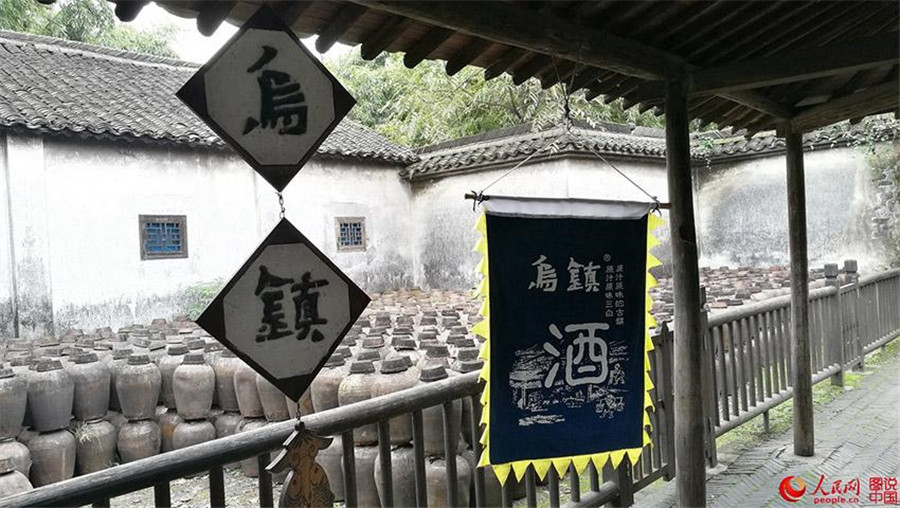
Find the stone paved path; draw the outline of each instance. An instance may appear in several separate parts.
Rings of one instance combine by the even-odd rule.
[[[839,506],[886,506],[882,503],[870,502],[868,479],[873,476],[900,477],[900,356],[865,375],[856,389],[846,391],[815,410],[815,456],[807,458],[794,456],[792,452],[792,430],[774,436],[733,456],[720,456],[720,466],[708,472],[707,485],[708,502],[710,507],[814,506],[812,492],[819,481],[820,475],[825,474],[825,485],[830,488],[832,480],[841,479],[844,483],[858,477],[861,481],[861,495],[858,503],[847,503]],[[635,507],[674,507],[675,497],[675,481],[656,485],[636,494]],[[783,478],[790,475],[801,477],[807,486],[806,493],[798,503],[788,503],[779,495],[778,488]]]

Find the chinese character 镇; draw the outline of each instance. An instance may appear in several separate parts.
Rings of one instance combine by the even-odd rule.
[[[532,289],[536,288],[546,292],[555,292],[557,285],[557,278],[556,269],[549,264],[544,262],[548,259],[544,255],[540,255],[539,258],[531,265],[537,267],[537,273],[536,280],[531,282],[528,287],[528,289]]]
[[[245,135],[253,131],[258,126],[269,129],[277,128],[280,120],[281,126],[278,130],[278,134],[301,135],[305,133],[307,128],[307,108],[304,95],[299,84],[292,80],[290,75],[279,70],[264,69],[278,54],[278,50],[270,46],[263,45],[263,53],[257,61],[247,69],[248,73],[259,72],[257,79],[260,92],[260,112],[259,119],[250,117],[246,119],[243,134]]]
[[[314,290],[328,284],[327,280],[312,280],[309,272],[302,274],[300,283],[295,283],[294,279],[274,276],[264,264],[259,269],[259,277],[254,294],[261,299],[263,306],[263,314],[255,341],[260,342],[280,339],[296,333],[297,340],[304,340],[312,332],[312,341],[317,342],[323,340],[324,336],[319,330],[311,329],[313,325],[327,324],[327,320],[319,317],[318,306],[319,293]],[[286,297],[285,290],[288,286],[290,288],[294,310],[293,330],[289,329],[284,307]]]
[[[581,264],[575,261],[574,258],[570,258],[570,261],[568,265],[567,269],[569,273],[570,277],[569,285],[567,289],[568,292],[584,289],[580,279],[580,272],[584,265]]]
[[[570,386],[577,386],[587,384],[599,384],[605,382],[609,373],[607,354],[608,350],[606,342],[598,335],[599,331],[608,330],[609,326],[605,323],[568,324],[564,329],[567,334],[576,333],[578,334],[566,348],[565,361],[565,382]],[[559,362],[553,364],[544,382],[544,387],[550,387],[554,382],[559,369]],[[543,346],[544,350],[558,358],[562,356],[561,352],[552,344],[545,342]],[[549,329],[550,333],[559,340],[563,340],[563,335],[556,325],[550,324]]]

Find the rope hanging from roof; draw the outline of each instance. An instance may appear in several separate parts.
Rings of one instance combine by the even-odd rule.
[[[569,85],[561,78],[555,57],[551,60],[557,78],[557,82],[562,89],[563,94],[562,115],[563,132],[552,139],[549,143],[545,143],[537,150],[531,153],[524,159],[502,174],[479,191],[474,191],[465,195],[466,199],[473,199],[473,212],[477,205],[489,198],[484,193],[491,187],[507,177],[521,167],[546,150],[551,157],[558,141],[573,139],[582,143],[595,156],[620,175],[633,186],[650,199],[654,205],[653,209],[657,210],[661,207],[658,198],[650,193],[615,165],[596,150],[593,144],[575,131],[570,102],[570,95],[569,90],[575,77],[577,68],[572,70]]]

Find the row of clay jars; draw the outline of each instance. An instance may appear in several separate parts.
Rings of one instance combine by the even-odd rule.
[[[73,382],[74,388],[73,406],[72,411],[76,420],[83,421],[95,420],[105,416],[109,407],[110,375],[107,365],[99,361],[95,353],[86,353],[75,356],[73,363],[66,369]]]
[[[107,364],[108,369],[110,373],[110,384],[109,409],[113,411],[121,411],[121,407],[119,400],[118,393],[116,389],[116,381],[117,375],[122,366],[126,365],[129,357],[134,351],[130,348],[121,348],[119,349],[114,349],[111,359]]]
[[[167,347],[167,354],[160,358],[158,365],[161,379],[160,398],[159,402],[163,405],[170,409],[176,409],[176,404],[173,383],[173,378],[175,370],[181,365],[184,357],[189,351],[186,345],[182,344],[174,344]]]
[[[26,492],[33,490],[33,485],[29,482],[28,477],[17,470],[12,459],[0,456],[0,499],[9,496]]]
[[[344,406],[373,398],[371,388],[377,376],[373,362],[364,360],[351,363],[349,373],[340,384],[338,391],[338,401],[340,406]],[[353,428],[354,443],[359,446],[367,446],[377,443],[377,428],[376,424],[372,424]],[[365,506],[360,499],[360,506]]]
[[[154,417],[161,386],[161,375],[156,365],[150,363],[148,355],[143,354],[132,354],[128,359],[126,364],[121,366],[116,374],[116,390],[121,408],[121,413],[130,420],[148,420]]]
[[[345,362],[345,358],[338,354],[333,354],[326,362],[324,366],[313,380],[310,387],[310,391],[313,407],[320,412],[335,408],[339,406],[339,388],[341,383],[348,375],[349,369]]]
[[[15,375],[12,369],[6,368],[0,368],[0,440],[14,438],[20,433],[25,416],[27,404],[27,383],[24,377]]]
[[[371,393],[372,398],[390,394],[411,388],[418,384],[418,370],[409,367],[409,358],[397,354],[384,360],[381,366],[381,375],[372,380]],[[391,445],[403,445],[411,442],[413,437],[411,415],[405,414],[389,419]]]

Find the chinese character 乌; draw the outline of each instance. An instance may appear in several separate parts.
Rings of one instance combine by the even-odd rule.
[[[290,75],[285,72],[263,68],[275,58],[279,52],[271,46],[263,45],[263,53],[257,61],[247,69],[248,74],[259,71],[257,80],[260,91],[260,118],[256,119],[251,117],[246,119],[243,134],[248,134],[259,126],[268,129],[277,128],[280,120],[281,126],[277,134],[300,135],[305,134],[307,127],[307,108],[304,95],[300,90],[300,84],[293,81]]]
[[[548,259],[544,255],[540,255],[539,258],[531,265],[537,268],[536,280],[531,282],[528,287],[528,289],[532,289],[536,288],[546,292],[555,292],[557,285],[557,278],[556,269],[549,264],[544,262]]]
[[[564,329],[567,334],[576,333],[578,334],[566,348],[565,361],[565,382],[570,386],[577,386],[587,384],[599,384],[606,381],[609,373],[606,341],[599,336],[597,332],[609,329],[609,325],[605,323],[568,324]],[[559,363],[554,363],[544,381],[544,386],[549,388],[554,382],[559,369]],[[561,352],[552,344],[545,342],[543,346],[544,350],[558,358],[562,356]],[[559,340],[563,340],[564,336],[556,325],[550,324],[549,329],[550,333]]]
[[[317,288],[328,285],[328,280],[312,280],[309,272],[302,274],[300,283],[294,283],[294,279],[285,278],[273,275],[265,265],[261,265],[259,269],[260,273],[254,294],[263,302],[263,314],[255,341],[260,342],[280,339],[295,334],[296,340],[304,340],[311,334],[312,342],[318,342],[324,339],[324,335],[318,330],[311,328],[315,325],[327,324],[327,320],[319,317],[318,306],[319,293],[315,291]],[[286,285],[290,287],[294,309],[293,330],[288,328],[284,306]]]

